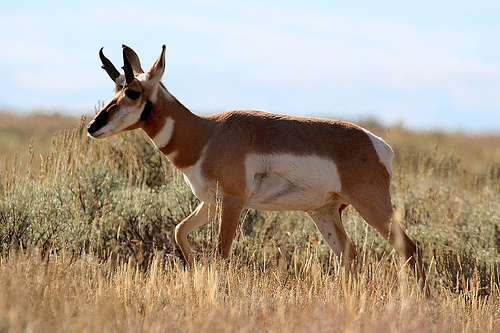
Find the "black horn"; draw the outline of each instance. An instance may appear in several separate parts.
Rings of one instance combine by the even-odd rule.
[[[100,67],[102,68],[107,72],[111,79],[115,82],[116,80],[120,75],[120,73],[111,62],[109,59],[104,56],[103,51],[103,47],[102,47],[99,52],[99,56],[103,65]]]
[[[140,60],[138,56],[134,50],[126,45],[122,45],[124,55],[127,57],[131,65],[133,71],[136,76],[140,74],[144,73],[144,70],[142,69]]]

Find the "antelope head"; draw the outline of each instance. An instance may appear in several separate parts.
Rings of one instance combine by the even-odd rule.
[[[115,83],[114,98],[103,108],[99,112],[89,124],[87,128],[88,135],[97,139],[101,139],[126,131],[142,127],[152,109],[156,96],[157,89],[165,69],[165,58],[166,46],[163,44],[161,54],[151,68],[146,73],[142,70],[139,58],[135,52],[130,47],[123,45],[124,76],[117,70],[110,60],[105,57],[101,48],[99,54],[102,63],[102,67],[108,74]]]

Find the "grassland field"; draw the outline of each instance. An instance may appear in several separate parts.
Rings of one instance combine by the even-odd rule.
[[[88,120],[61,115],[0,113],[0,315],[0,332],[262,332],[500,332],[500,135],[470,135],[455,133],[410,131],[399,125],[387,127],[373,122],[359,123],[387,141],[395,151],[392,197],[399,221],[408,233],[422,248],[431,295],[427,298],[419,292],[412,273],[377,232],[367,225],[353,208],[348,208],[344,220],[346,230],[361,255],[361,263],[353,274],[346,273],[305,214],[298,212],[265,212],[250,210],[244,212],[228,262],[220,261],[213,255],[218,229],[218,219],[191,234],[190,240],[198,255],[195,267],[187,269],[173,238],[174,227],[198,204],[183,178],[152,145],[147,137],[139,131],[122,134],[102,141],[88,139],[84,130]]]

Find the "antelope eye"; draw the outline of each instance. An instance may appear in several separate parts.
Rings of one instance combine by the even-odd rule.
[[[139,98],[141,93],[137,91],[129,89],[128,88],[125,92],[125,95],[129,98],[133,100],[135,100]]]

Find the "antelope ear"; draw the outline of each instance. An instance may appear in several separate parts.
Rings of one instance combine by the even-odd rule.
[[[116,82],[116,80],[120,75],[119,71],[118,71],[108,58],[105,57],[103,53],[103,47],[102,47],[99,52],[99,56],[101,60],[102,64],[101,68],[103,68],[114,82]]]
[[[123,44],[123,46],[122,44],[124,56],[125,54],[131,65],[134,75],[138,75],[144,73],[144,72],[141,66],[140,60],[136,52],[131,48]]]
[[[150,80],[157,81],[155,82],[160,82],[161,79],[165,70],[166,64],[165,59],[166,49],[166,45],[163,45],[161,54],[154,64],[153,65],[148,71],[146,74]]]
[[[125,73],[126,84],[129,85],[130,85],[135,78],[134,72],[132,68],[131,62],[130,62],[126,52],[124,48],[123,50],[123,54],[124,66],[122,67]]]

